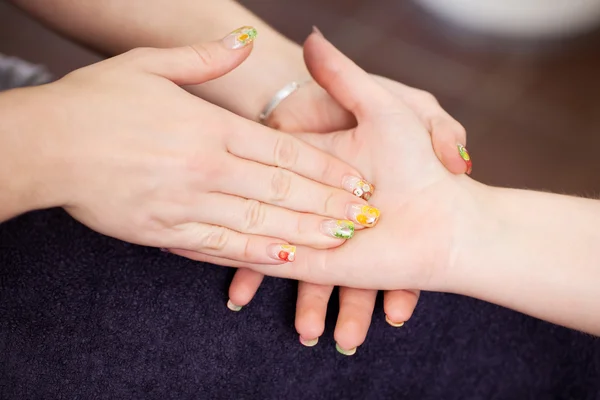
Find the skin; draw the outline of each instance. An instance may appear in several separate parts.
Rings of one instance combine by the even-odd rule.
[[[303,59],[302,48],[286,38],[236,2],[229,0],[180,0],[168,2],[169,13],[164,12],[165,2],[161,0],[106,1],[52,0],[11,0],[16,4],[60,32],[110,55],[117,54],[139,46],[167,47],[184,45],[216,37],[240,25],[253,25],[259,30],[259,37],[251,58],[230,73],[199,85],[189,85],[186,89],[197,95],[249,119],[256,119],[263,107],[278,90],[291,81],[303,81],[310,76]],[[310,83],[280,105],[268,122],[270,126],[286,132],[330,132],[353,127],[357,124],[354,116],[342,107],[316,83]],[[465,164],[456,152],[456,143],[467,144],[464,128],[444,111],[430,94],[378,76],[378,81],[406,103],[418,116],[431,133],[433,146],[438,157],[451,172],[462,175],[466,170]],[[360,345],[366,336],[374,306],[375,293],[345,289],[340,292],[342,307],[335,334],[341,347],[348,349]],[[296,323],[300,336],[309,339],[317,338],[323,330],[326,307],[332,288],[300,283]],[[418,300],[418,291],[411,290],[406,292],[385,292],[384,311],[391,321],[398,322],[408,321]],[[238,305],[246,305],[254,295],[262,278],[241,270],[233,280],[230,290],[231,300]],[[233,87],[236,95],[230,95]]]
[[[332,284],[358,288],[394,290],[408,288],[456,293],[489,301],[555,323],[596,335],[600,335],[600,294],[596,285],[600,279],[599,246],[600,201],[545,193],[490,187],[479,183],[464,175],[456,176],[447,171],[434,154],[426,127],[406,105],[338,51],[320,35],[312,35],[312,53],[307,53],[308,64],[323,67],[311,69],[317,81],[341,104],[355,115],[358,123],[357,128],[330,134],[299,134],[305,141],[339,156],[355,160],[379,189],[371,201],[381,209],[383,216],[377,228],[363,231],[352,241],[337,249],[323,250],[299,248],[296,262],[277,268],[251,264],[252,269],[270,275],[301,280],[323,285]],[[218,257],[196,256],[199,260],[220,263]]]
[[[226,73],[246,58],[252,48],[230,49],[225,40],[172,49],[139,49],[77,71],[54,83],[40,87],[11,91],[0,96],[4,124],[0,132],[0,159],[2,163],[0,221],[33,209],[62,206],[75,218],[100,233],[133,243],[155,247],[194,250],[230,259],[278,264],[284,263],[267,250],[274,244],[292,241],[323,248],[338,246],[343,241],[322,235],[318,223],[329,218],[343,218],[348,204],[367,204],[340,187],[344,176],[361,176],[354,168],[290,135],[275,131],[235,115],[187,93],[179,85],[199,83]],[[228,213],[215,212],[225,205]]]

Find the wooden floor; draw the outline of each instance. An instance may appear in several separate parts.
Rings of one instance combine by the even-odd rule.
[[[468,146],[474,160],[474,178],[495,185],[540,189],[597,197],[600,188],[600,32],[558,43],[514,43],[481,37],[462,31],[437,20],[407,0],[272,0],[245,0],[244,4],[295,40],[302,41],[316,24],[331,41],[368,70],[432,92],[447,110],[466,126],[469,136]],[[44,63],[58,75],[100,59],[96,56],[48,31],[0,0],[0,53],[16,55],[37,63]]]

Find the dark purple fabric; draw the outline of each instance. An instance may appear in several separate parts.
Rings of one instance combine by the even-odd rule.
[[[564,329],[482,302],[453,295],[424,293],[412,320],[399,330],[385,324],[380,302],[366,342],[352,358],[336,353],[332,336],[337,304],[332,304],[325,334],[314,349],[300,346],[294,328],[295,283],[268,278],[250,306],[236,314],[225,307],[232,270],[190,261],[152,249],[131,245],[96,234],[76,222],[59,209],[29,214],[0,225],[0,399],[421,399],[600,399],[600,341],[589,336]]]

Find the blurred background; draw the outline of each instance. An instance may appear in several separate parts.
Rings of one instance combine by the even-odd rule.
[[[367,70],[431,92],[449,112],[465,126],[468,132],[468,147],[474,160],[474,178],[490,184],[543,190],[597,197],[600,189],[600,30],[595,27],[600,8],[596,0],[498,1],[499,5],[513,5],[504,9],[485,6],[491,2],[468,0],[271,0],[246,0],[241,2],[290,38],[302,43],[314,24],[337,46]],[[99,60],[99,56],[54,34],[4,1],[0,0],[0,52],[46,66],[56,77]],[[519,3],[533,6],[525,13]]]

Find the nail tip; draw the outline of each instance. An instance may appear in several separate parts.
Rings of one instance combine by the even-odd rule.
[[[227,308],[231,310],[231,311],[238,312],[244,307],[236,305],[230,300],[228,300],[227,304]]]
[[[318,342],[319,338],[308,340],[305,339],[300,336],[299,339],[300,342],[303,346],[308,347],[314,347]]]
[[[336,350],[341,354],[347,356],[351,356],[355,354],[357,350],[357,348],[356,347],[352,349],[347,350],[343,349],[336,343]]]
[[[398,323],[393,321],[386,315],[385,319],[388,324],[393,327],[398,328],[404,326],[404,323],[406,322],[400,322]]]

